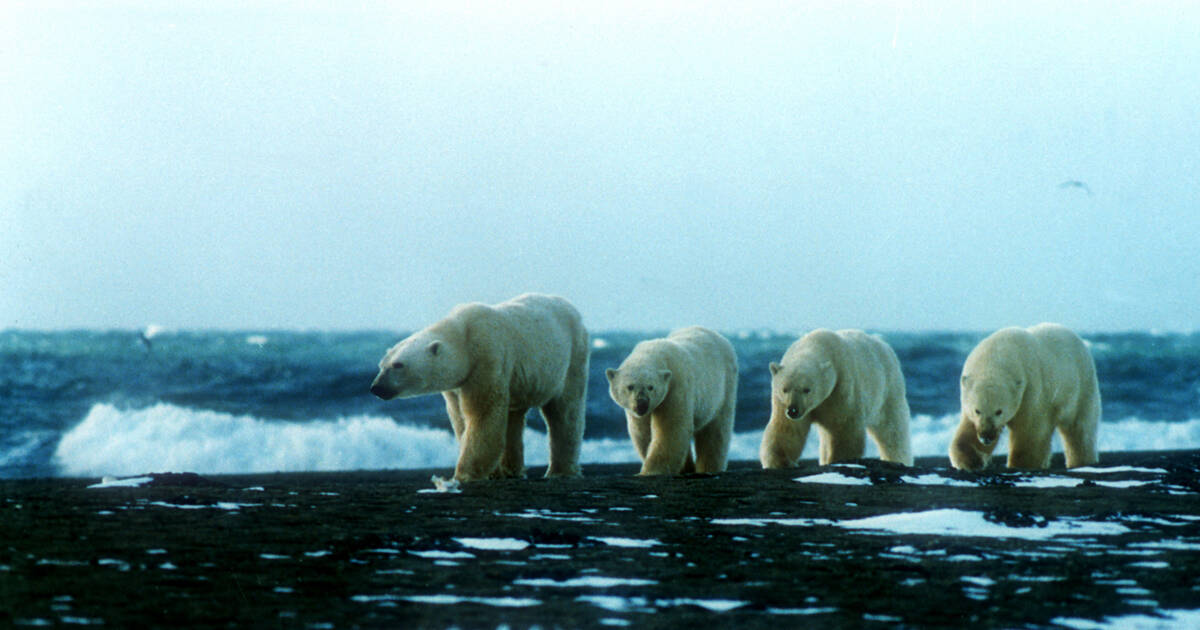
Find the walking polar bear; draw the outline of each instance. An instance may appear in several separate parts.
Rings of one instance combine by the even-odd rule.
[[[399,342],[384,355],[370,391],[384,400],[417,396],[441,392],[460,448],[454,478],[460,481],[525,476],[523,441],[526,414],[531,407],[539,408],[547,426],[549,446],[547,477],[580,475],[579,459],[584,428],[589,356],[588,334],[576,309],[563,298],[536,294],[525,294],[495,306],[473,303],[456,306],[445,318]]]
[[[802,453],[811,425],[816,423],[820,436],[819,463],[824,464],[863,457],[865,447],[865,436],[868,432],[879,448],[883,460],[911,465],[910,418],[904,379],[896,353],[882,340],[858,330],[833,331],[821,329],[808,333],[790,346],[779,363],[771,363],[772,414],[765,430],[760,450],[760,459],[764,468],[794,467]]]
[[[1063,441],[1067,468],[1098,463],[1097,435],[1101,411],[1101,402],[1094,362],[1084,342],[1071,330],[1056,324],[1043,323],[1027,329],[1012,327],[997,331],[978,344],[966,358],[961,377],[961,420],[950,447],[950,459],[956,469],[976,470],[986,467],[1002,431],[1007,427],[1010,432],[1007,464],[1009,468],[1044,469],[1050,466],[1052,433],[1057,429]]]
[[[640,342],[618,368],[606,370],[612,399],[626,411],[628,430],[636,451],[643,462],[640,475],[720,472],[725,470],[734,422],[738,380],[737,358],[730,342],[716,332],[698,326],[676,330],[664,338]],[[693,440],[695,445],[695,459],[692,453]]]

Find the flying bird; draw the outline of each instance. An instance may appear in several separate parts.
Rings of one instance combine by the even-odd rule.
[[[1092,196],[1092,192],[1089,186],[1084,182],[1077,180],[1067,180],[1058,185],[1059,189],[1072,188],[1077,188],[1083,190],[1088,196]]]

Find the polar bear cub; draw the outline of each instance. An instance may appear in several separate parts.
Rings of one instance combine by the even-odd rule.
[[[523,432],[528,409],[539,408],[548,430],[549,465],[545,476],[578,476],[581,445],[584,432],[589,353],[588,334],[576,309],[563,298],[536,294],[526,294],[493,306],[475,303],[456,306],[445,318],[401,341],[386,352],[369,391],[385,400],[441,393],[460,448],[454,478],[459,481],[524,476]]]
[[[730,342],[715,331],[696,326],[673,331],[667,337],[640,342],[618,368],[606,370],[612,399],[626,411],[628,432],[642,462],[641,475],[673,474],[690,472],[709,473],[725,471],[734,422],[738,380],[737,358]],[[695,458],[691,452],[694,440]]]
[[[865,435],[869,434],[877,445],[883,460],[911,465],[910,415],[904,379],[896,353],[882,340],[858,330],[833,331],[821,329],[806,334],[790,346],[779,363],[771,363],[772,414],[765,429],[759,457],[764,468],[794,467],[802,453],[811,425],[816,423],[820,436],[819,461],[821,465],[862,457],[865,450]]]
[[[961,401],[961,420],[950,447],[951,463],[958,469],[976,470],[987,466],[1001,432],[1007,427],[1010,431],[1007,464],[1009,468],[1044,469],[1050,466],[1052,433],[1057,429],[1063,441],[1067,468],[1098,463],[1097,440],[1101,403],[1094,362],[1085,344],[1074,332],[1058,324],[1043,323],[1027,329],[1013,327],[1000,330],[981,341],[966,358],[960,381]]]

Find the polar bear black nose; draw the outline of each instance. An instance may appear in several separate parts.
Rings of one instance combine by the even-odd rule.
[[[635,405],[635,410],[638,415],[643,415],[647,412],[649,407],[649,403],[648,399],[642,398],[637,398]]]
[[[374,395],[382,399],[387,399],[387,388],[382,385],[378,383],[373,383],[369,391]]]
[[[788,407],[786,411],[787,416],[791,419],[796,419],[800,416],[799,409],[794,405]]]

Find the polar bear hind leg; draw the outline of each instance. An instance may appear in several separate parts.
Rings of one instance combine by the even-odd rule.
[[[725,471],[728,453],[732,436],[732,405],[727,404],[717,418],[695,433],[695,467],[697,473],[713,473]]]
[[[509,411],[507,424],[505,442],[503,453],[498,471],[494,476],[498,478],[525,478],[523,438],[526,421],[527,410],[513,410]]]
[[[549,450],[549,460],[546,477],[575,477],[581,475],[580,456],[584,427],[583,406],[582,397],[576,398],[565,394],[543,406],[540,410],[546,425]]]
[[[882,412],[882,417],[876,425],[867,429],[868,433],[877,446],[882,460],[911,466],[913,462],[911,451],[910,424],[909,410],[906,402],[902,397],[899,401],[893,400],[888,402]]]
[[[1059,427],[1058,431],[1063,441],[1067,469],[1095,464],[1099,462],[1097,443],[1100,413],[1099,403],[1094,402],[1085,408],[1076,419]]]

